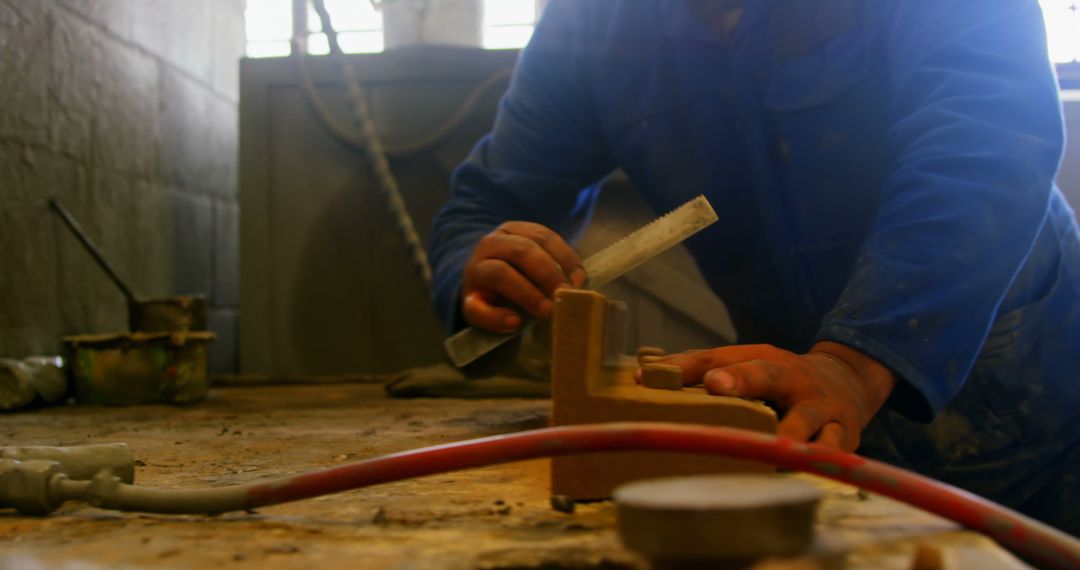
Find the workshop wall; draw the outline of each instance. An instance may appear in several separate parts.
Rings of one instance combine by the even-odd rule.
[[[244,50],[244,0],[53,0],[3,0],[0,9],[0,357],[57,352],[61,334],[118,331],[126,328],[126,308],[122,297],[47,207],[47,199],[55,196],[71,210],[138,294],[150,296],[201,292],[211,297],[210,326],[220,335],[211,356],[214,370],[235,369],[237,304],[238,210],[236,203],[238,61]]]

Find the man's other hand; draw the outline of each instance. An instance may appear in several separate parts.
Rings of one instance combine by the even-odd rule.
[[[556,289],[566,286],[580,287],[587,279],[578,255],[557,233],[542,225],[529,222],[512,221],[504,223],[479,241],[465,267],[462,300],[463,316],[470,325],[497,332],[512,332],[522,325],[522,316],[508,305],[515,306],[540,319],[549,317],[553,308],[553,299]]]
[[[802,441],[814,441],[853,452],[858,447],[862,430],[884,403],[895,386],[896,380],[891,371],[870,357],[852,348],[836,343],[823,341],[816,344],[808,354],[800,355],[769,345],[744,345],[686,352],[669,356],[660,362],[681,366],[686,385],[703,383],[709,394],[761,399],[777,406],[783,415],[777,433]]]

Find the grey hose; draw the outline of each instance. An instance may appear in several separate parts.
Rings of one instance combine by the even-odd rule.
[[[100,471],[89,480],[76,480],[69,477],[59,462],[41,459],[16,460],[12,459],[0,459],[0,509],[11,507],[24,514],[45,515],[56,511],[64,502],[74,500],[85,501],[95,506],[108,509],[169,514],[217,514],[248,509],[248,494],[257,484],[242,485],[205,489],[158,489],[141,487],[126,483],[107,469]]]
[[[59,487],[58,496],[64,500],[84,500],[99,508],[133,512],[148,512],[164,514],[218,514],[227,512],[247,510],[247,494],[254,485],[243,485],[205,489],[157,489],[125,484],[105,472],[89,481],[77,481],[59,478],[54,484]]]

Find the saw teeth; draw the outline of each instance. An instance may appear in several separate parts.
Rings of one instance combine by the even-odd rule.
[[[686,209],[691,209],[698,203],[710,213],[713,221],[717,218],[714,210],[704,195],[700,195],[688,201],[660,216],[643,226],[641,226],[629,234],[621,238],[592,254],[586,261],[597,258],[620,245],[622,243],[650,227],[658,224],[668,218]]]

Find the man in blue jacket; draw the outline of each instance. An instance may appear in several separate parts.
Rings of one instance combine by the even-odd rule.
[[[766,399],[782,411],[780,434],[861,452],[978,492],[1077,534],[1080,530],[1080,239],[1073,215],[1053,181],[1063,149],[1063,128],[1055,78],[1047,56],[1042,16],[1036,0],[994,0],[980,3],[901,0],[552,0],[520,60],[493,129],[452,176],[453,196],[436,220],[431,250],[436,276],[435,304],[451,329],[469,324],[502,332],[521,326],[518,309],[540,318],[550,315],[555,288],[583,283],[580,261],[567,240],[595,203],[599,180],[621,167],[653,208],[661,213],[703,193],[717,209],[721,221],[686,243],[708,284],[726,302],[740,336],[740,345],[672,356],[690,383],[703,382],[710,393]]]

